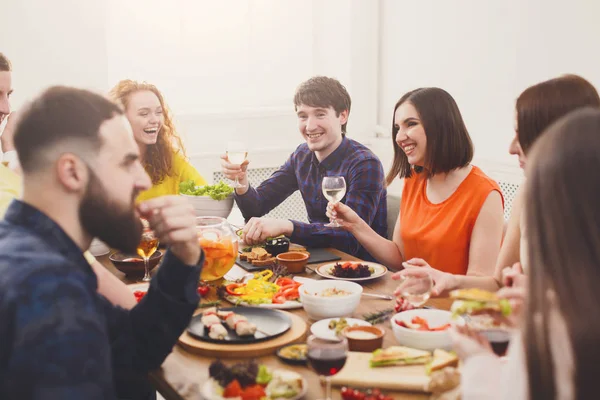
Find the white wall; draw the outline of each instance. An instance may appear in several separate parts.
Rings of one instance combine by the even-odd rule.
[[[48,85],[60,83],[107,91],[119,80],[126,77],[154,81],[166,95],[193,160],[206,175],[214,167],[228,137],[248,138],[253,166],[280,164],[300,141],[291,99],[296,85],[314,74],[334,75],[346,85],[353,99],[349,134],[371,145],[387,167],[392,155],[390,138],[375,139],[372,132],[377,123],[390,133],[392,106],[405,91],[421,86],[439,86],[449,91],[458,102],[475,143],[477,163],[516,175],[520,172],[506,150],[513,133],[513,101],[525,87],[563,73],[579,73],[600,88],[600,53],[596,50],[600,29],[594,18],[600,14],[600,2],[593,0],[506,0],[502,1],[456,0],[449,1],[429,0],[173,0],[166,6],[163,0],[4,0],[1,9],[0,48],[14,63],[14,105],[18,106]]]
[[[530,85],[566,73],[579,73],[600,89],[600,54],[597,47],[600,30],[597,18],[600,13],[600,2],[592,0],[565,1],[547,0],[509,0],[497,1],[463,0],[445,1],[429,0],[411,1],[383,0],[381,7],[381,55],[379,89],[379,122],[389,131],[394,103],[407,91],[422,86],[439,86],[453,95],[461,110],[475,145],[477,162],[493,168],[517,170],[516,161],[507,152],[509,143],[514,135],[514,103],[520,92]]]

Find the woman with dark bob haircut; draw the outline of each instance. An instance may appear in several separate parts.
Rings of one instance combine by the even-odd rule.
[[[439,88],[420,88],[407,93],[396,103],[393,116],[393,131],[394,161],[387,178],[388,185],[398,177],[404,180],[400,214],[396,224],[392,242],[378,235],[348,207],[342,204],[330,205],[330,214],[355,236],[368,251],[383,264],[396,269],[422,267],[432,267],[450,274],[468,275],[491,275],[500,249],[503,230],[503,199],[498,185],[478,168],[472,165],[473,145],[457,105],[451,95]]]
[[[516,134],[509,149],[510,154],[518,155],[521,168],[525,168],[529,151],[548,126],[563,116],[574,110],[584,107],[600,108],[600,97],[593,85],[583,78],[575,75],[565,75],[560,77],[545,81],[532,86],[521,93],[516,102]],[[522,279],[523,273],[520,263],[521,233],[520,223],[523,204],[523,191],[519,190],[512,204],[510,217],[498,259],[495,262],[495,270],[492,276],[455,276],[439,271],[429,270],[430,274],[436,283],[436,291],[443,292],[458,288],[478,287],[493,291],[505,285],[510,285],[517,280]]]

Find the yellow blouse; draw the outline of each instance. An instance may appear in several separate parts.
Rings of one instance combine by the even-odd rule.
[[[0,164],[0,218],[4,218],[3,217],[6,211],[12,200],[20,195],[21,191],[21,181],[19,176],[14,172],[2,164]]]
[[[166,195],[174,195],[179,194],[179,185],[181,181],[194,180],[197,186],[202,186],[208,184],[205,180],[189,162],[179,153],[175,153],[173,156],[173,165],[172,167],[174,172],[173,176],[168,176],[164,178],[162,182],[143,192],[137,198],[138,201],[144,201],[149,199]]]

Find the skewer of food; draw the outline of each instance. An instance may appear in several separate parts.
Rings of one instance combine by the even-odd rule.
[[[223,323],[224,323],[239,336],[250,336],[254,335],[257,329],[256,325],[248,321],[246,317],[229,311],[218,311],[214,306],[204,311],[201,318],[201,322],[204,326],[210,338],[223,340],[227,336],[228,332]]]

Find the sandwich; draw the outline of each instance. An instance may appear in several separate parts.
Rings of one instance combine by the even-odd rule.
[[[397,365],[404,365],[427,364],[431,359],[431,353],[425,351],[402,346],[392,346],[385,349],[379,349],[373,352],[370,362],[370,368]]]
[[[461,315],[500,314],[505,317],[509,316],[512,311],[509,301],[505,299],[499,299],[495,293],[480,289],[474,288],[469,289],[463,289],[455,290],[450,292],[450,297],[455,299],[451,307],[452,318]]]
[[[456,354],[452,352],[448,352],[444,350],[440,349],[435,349],[433,353],[433,357],[431,361],[426,365],[426,372],[429,376],[433,372],[443,369],[447,367],[457,367],[459,360]]]

